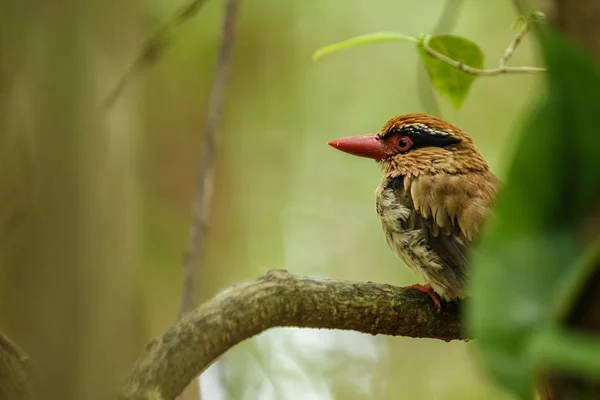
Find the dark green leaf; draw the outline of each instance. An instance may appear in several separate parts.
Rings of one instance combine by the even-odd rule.
[[[600,177],[600,138],[597,121],[600,108],[600,74],[592,61],[563,38],[551,31],[542,31],[540,38],[543,52],[549,69],[547,90],[531,115],[521,129],[520,143],[509,171],[506,184],[496,204],[495,217],[487,226],[474,258],[472,295],[474,299],[469,310],[470,326],[481,347],[486,364],[503,385],[524,398],[530,397],[535,360],[529,351],[540,336],[555,323],[554,318],[559,292],[585,248],[578,234],[584,220],[598,200]]]
[[[600,340],[585,334],[573,332],[562,329],[546,329],[534,338],[529,350],[532,360],[542,365],[553,365],[555,370],[561,370],[568,373],[586,376],[592,379],[596,379],[600,374]]]
[[[421,42],[419,46],[419,52],[424,63],[434,86],[441,94],[448,98],[456,109],[461,107],[476,76],[463,72],[452,66],[431,56],[426,53]],[[483,53],[477,44],[465,38],[452,35],[441,35],[439,36],[431,36],[428,43],[431,48],[439,53],[448,57],[456,61],[477,69],[482,69],[484,65],[484,57]]]

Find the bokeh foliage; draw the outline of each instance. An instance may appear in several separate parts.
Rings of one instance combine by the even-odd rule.
[[[600,75],[596,64],[556,33],[544,27],[540,36],[542,52],[548,69],[547,86],[521,130],[515,155],[494,214],[475,258],[471,321],[474,335],[481,344],[486,364],[501,383],[523,399],[531,396],[535,373],[548,366],[590,376],[600,377],[600,342],[574,335],[561,327],[569,308],[598,262],[597,245],[584,242],[582,232],[584,223],[597,210],[600,192],[600,140],[596,134],[596,114],[600,106],[597,96],[600,90]],[[475,78],[427,54],[423,48],[427,45],[450,59],[479,69],[483,68],[483,53],[475,43],[461,37],[449,35],[413,38],[402,34],[381,33],[354,38],[317,50],[318,56],[357,45],[390,41],[413,42],[417,47],[435,88],[458,109],[464,101]],[[519,23],[538,22],[543,15],[536,13],[519,19]],[[591,247],[591,256],[585,251]]]
[[[597,112],[600,108],[597,94],[600,89],[600,71],[595,63],[572,43],[550,30],[542,30],[540,37],[542,50],[548,69],[547,86],[534,107],[532,114],[521,126],[519,143],[502,192],[497,203],[495,216],[487,228],[474,263],[473,301],[470,315],[473,331],[482,349],[487,365],[498,380],[522,398],[530,398],[535,369],[550,366],[585,375],[600,376],[600,340],[591,341],[568,332],[562,325],[586,279],[598,265],[598,228],[592,241],[584,239],[585,222],[592,220],[600,199],[600,138],[597,133]]]
[[[63,346],[71,347],[64,371],[58,369],[56,382],[67,393],[88,394],[109,375],[119,376],[148,340],[163,333],[174,322],[180,293],[181,258],[186,240],[203,115],[212,74],[221,14],[220,2],[212,1],[168,42],[161,58],[132,82],[109,113],[99,113],[97,106],[128,66],[142,42],[185,1],[57,1],[53,2],[2,0],[1,33],[3,73],[10,62],[10,85],[1,82],[2,113],[0,187],[3,195],[1,259],[3,291],[2,327],[17,340],[24,335],[43,339],[51,358]],[[442,6],[438,0],[378,1],[378,8],[366,8],[363,0],[288,2],[261,0],[244,4],[219,151],[209,250],[200,281],[201,301],[237,281],[251,279],[270,268],[285,268],[300,274],[406,285],[418,280],[386,247],[374,210],[373,190],[380,176],[376,166],[334,153],[325,143],[334,137],[377,130],[390,116],[420,110],[415,79],[418,54],[396,50],[395,43],[366,48],[313,63],[309,55],[321,45],[379,29],[399,29],[415,37],[429,26]],[[470,355],[471,344],[366,336],[343,332],[280,330],[270,331],[231,350],[210,374],[214,379],[204,386],[212,399],[223,390],[229,398],[320,398],[504,399],[486,380]],[[446,103],[441,105],[444,116],[469,132],[500,176],[514,137],[509,132],[537,87],[535,76],[513,76],[478,80],[458,113]],[[510,37],[509,22],[516,17],[509,2],[468,2],[457,27],[458,36],[475,38],[487,54],[501,53]],[[43,219],[15,225],[9,224],[16,212],[27,210],[33,199]],[[526,41],[514,59],[515,64],[532,64],[531,42]],[[73,376],[90,380],[76,387]],[[41,181],[44,198],[35,197]],[[85,338],[73,348],[73,337]],[[76,327],[72,337],[60,335]],[[67,296],[79,300],[57,302]]]

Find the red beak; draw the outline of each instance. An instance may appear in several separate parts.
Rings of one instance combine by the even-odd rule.
[[[344,152],[361,157],[365,157],[377,160],[380,160],[391,155],[392,153],[384,144],[377,134],[365,134],[332,140],[328,144],[333,147]]]

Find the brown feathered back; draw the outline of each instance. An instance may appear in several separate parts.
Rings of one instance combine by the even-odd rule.
[[[425,279],[442,298],[449,300],[465,297],[469,248],[476,238],[494,200],[498,186],[498,181],[470,137],[459,128],[441,119],[421,114],[412,114],[394,118],[387,123],[378,135],[384,139],[409,126],[418,126],[434,135],[450,135],[461,140],[456,143],[444,147],[428,146],[417,148],[406,153],[400,153],[379,162],[385,173],[377,192],[378,200],[378,210],[388,243],[410,268],[423,275]]]

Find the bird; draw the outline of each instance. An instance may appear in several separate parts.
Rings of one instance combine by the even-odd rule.
[[[469,254],[485,221],[489,216],[500,186],[500,182],[474,143],[473,139],[457,126],[437,117],[420,113],[411,113],[390,118],[378,133],[358,135],[332,140],[328,144],[336,149],[357,156],[373,159],[380,165],[383,176],[376,190],[376,210],[388,245],[413,272],[423,277],[426,285],[416,284],[407,287],[427,294],[432,300],[439,313],[441,309],[441,300],[448,302],[458,301],[467,297],[467,286],[469,274]]]

